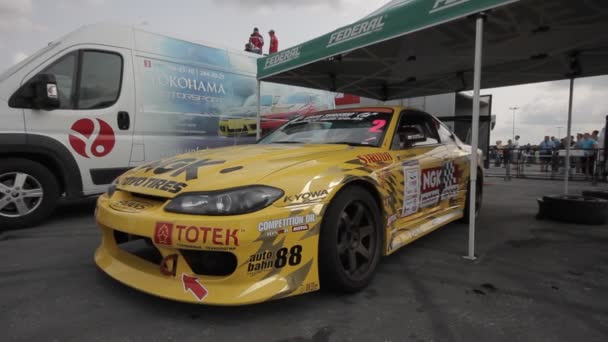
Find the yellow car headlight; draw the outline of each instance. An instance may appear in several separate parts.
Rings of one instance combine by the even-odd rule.
[[[262,209],[270,205],[285,194],[283,191],[273,187],[258,185],[250,186],[223,190],[206,192],[201,192],[185,193],[174,198],[169,203],[164,209],[169,212],[200,215],[220,216],[221,215],[239,215],[254,212]]]

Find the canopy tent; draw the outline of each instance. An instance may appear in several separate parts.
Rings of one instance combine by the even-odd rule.
[[[387,100],[469,90],[474,89],[473,118],[473,157],[471,161],[471,188],[476,184],[479,105],[479,92],[481,87],[487,88],[571,78],[571,89],[574,78],[608,74],[608,0],[397,0],[366,18],[317,38],[258,60],[258,80],[301,86],[353,94],[381,100]],[[469,257],[474,259],[474,220],[469,227]],[[570,137],[572,97],[571,91],[568,119],[568,137]],[[565,172],[565,190],[567,194],[568,172]],[[473,190],[471,203],[475,203]]]

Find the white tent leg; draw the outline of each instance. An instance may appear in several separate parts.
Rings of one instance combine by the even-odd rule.
[[[481,76],[482,54],[483,29],[484,19],[484,15],[479,15],[476,21],[475,59],[474,66],[474,93],[473,104],[472,127],[472,139],[470,167],[470,186],[469,191],[470,195],[469,208],[469,216],[471,219],[469,225],[468,254],[465,258],[471,260],[475,260],[475,238],[476,186],[477,178],[478,156],[479,115],[480,109],[480,86]]]
[[[567,195],[569,194],[569,185],[570,165],[571,135],[572,117],[573,95],[574,78],[570,78],[569,95],[569,101],[568,114],[567,129],[565,166],[564,174],[565,172],[564,185],[564,194]]]
[[[261,82],[259,79],[257,82],[257,110],[256,131],[256,138],[258,141],[261,137]]]

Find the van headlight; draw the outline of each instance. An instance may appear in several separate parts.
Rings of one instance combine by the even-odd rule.
[[[172,199],[164,209],[169,212],[189,214],[218,216],[221,215],[235,215],[244,214],[260,210],[268,206],[284,195],[283,190],[267,186],[257,185],[216,191],[184,193]]]

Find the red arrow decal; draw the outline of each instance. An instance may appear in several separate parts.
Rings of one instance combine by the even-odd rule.
[[[200,302],[207,296],[208,292],[206,288],[200,283],[197,278],[189,276],[184,273],[182,275],[182,282],[184,287],[184,291],[186,292],[190,291]]]

